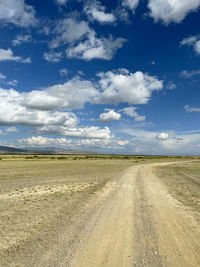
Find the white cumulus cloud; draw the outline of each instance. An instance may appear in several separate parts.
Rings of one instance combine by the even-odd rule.
[[[50,146],[55,145],[59,146],[68,145],[71,143],[71,140],[67,140],[66,138],[50,138],[39,136],[34,136],[27,138],[23,138],[18,140],[19,142],[20,143],[27,146],[33,146],[31,147],[38,146]]]
[[[43,56],[43,58],[47,61],[51,62],[56,63],[60,62],[62,58],[62,52],[57,52],[51,51],[49,52],[45,52]]]
[[[168,154],[175,155],[179,154],[183,155],[188,154],[195,154],[199,155],[199,144],[200,136],[199,131],[195,131],[179,133],[170,132],[170,134],[165,132],[162,133],[149,131],[130,129],[132,128],[123,129],[122,127],[121,132],[134,136],[128,140],[130,141],[129,145],[130,150],[134,151],[141,154]]]
[[[55,48],[68,44],[72,43],[81,39],[88,33],[90,32],[90,29],[87,22],[85,21],[78,21],[73,18],[68,18],[64,19],[58,20],[55,27],[53,31],[53,38],[51,42],[49,44],[50,48]]]
[[[6,132],[11,133],[20,131],[15,127],[13,126],[14,127],[10,127],[6,129]]]
[[[7,23],[12,23],[18,26],[22,27],[35,26],[37,23],[38,22],[35,16],[35,11],[33,7],[29,5],[25,4],[24,0],[1,0],[0,3],[0,22]]]
[[[87,36],[86,40],[79,43],[71,46],[67,48],[66,53],[67,57],[72,58],[77,58],[81,59],[86,60],[98,59],[111,60],[116,53],[117,50],[122,47],[126,41],[126,39],[120,37],[115,39],[110,35],[108,38],[98,38],[96,37],[96,33],[92,30]]]
[[[19,56],[14,56],[13,52],[10,48],[6,49],[4,49],[0,48],[0,61],[13,61],[25,63],[31,63],[31,59],[29,58],[27,58],[25,59]]]
[[[88,22],[84,21],[85,20],[80,21],[73,17],[69,18],[62,19],[56,22],[56,26],[52,29],[53,35],[52,39],[49,43],[49,47],[52,49],[58,48],[62,46],[67,46],[66,53],[67,58],[77,58],[81,59],[86,60],[98,59],[111,60],[116,53],[118,49],[123,47],[124,44],[127,40],[124,38],[118,37],[120,38],[115,38],[111,35],[108,37],[98,37],[95,31],[89,27]]]
[[[64,136],[68,136],[76,138],[110,139],[111,137],[111,130],[107,127],[103,128],[91,126],[78,126],[79,120],[75,114],[71,112],[59,111],[60,107],[56,105],[56,111],[55,108],[55,102],[52,103],[50,99],[43,98],[40,103],[38,107],[35,106],[37,101],[36,95],[34,99],[35,103],[27,103],[28,97],[33,98],[33,93],[30,97],[29,93],[20,93],[13,89],[7,90],[0,88],[0,101],[1,105],[0,114],[0,126],[12,126],[7,132],[16,131],[13,127],[18,125],[21,126],[33,127],[34,131],[39,134],[54,134]],[[68,91],[64,91],[60,92],[60,97],[63,98],[63,94],[64,92],[65,102],[68,95]],[[84,101],[80,96],[76,96],[80,104],[83,103],[79,101]],[[46,109],[50,109],[45,111],[42,102],[42,100],[44,104],[47,104]],[[41,90],[37,96],[39,100],[40,98]],[[88,99],[91,95],[88,90]],[[56,93],[55,95],[56,97],[58,93],[54,87]],[[78,102],[75,104],[79,105]],[[81,90],[79,86],[80,92]]]
[[[147,120],[146,119],[146,117],[144,116],[139,115],[136,111],[137,108],[135,107],[127,107],[121,110],[121,111],[126,115],[134,118],[135,120],[135,121],[139,122]]]
[[[106,13],[106,8],[104,6],[103,7],[99,1],[95,1],[93,2],[91,4],[91,2],[85,6],[84,10],[89,17],[90,19],[98,21],[99,23],[103,23],[103,24],[107,23],[111,23],[115,22],[116,18],[115,18],[114,14],[110,13]]]
[[[198,39],[200,37],[197,35],[193,36],[190,36],[183,39],[180,43],[181,46],[185,45],[189,46],[194,44]]]
[[[183,39],[180,43],[181,46],[192,46],[194,50],[197,54],[200,54],[200,35],[194,35],[196,36],[191,36]]]
[[[145,74],[141,72],[131,73],[126,69],[118,70],[97,74],[97,80],[84,80],[83,77],[78,76],[64,83],[56,84],[40,90],[35,90],[22,92],[12,89],[6,89],[0,88],[0,101],[1,105],[0,114],[0,126],[23,126],[32,127],[35,132],[40,135],[47,134],[54,134],[62,136],[68,136],[76,138],[99,139],[108,139],[112,138],[111,130],[107,127],[102,128],[91,126],[79,125],[80,121],[75,114],[68,111],[70,110],[83,108],[86,103],[95,104],[103,104],[107,103],[111,105],[120,103],[141,104],[146,104],[149,100],[153,91],[162,89],[162,82],[155,77]],[[121,116],[120,112],[135,118],[136,121],[144,121],[145,117],[138,114],[135,107],[128,107],[130,108],[118,111],[112,110],[107,110],[99,116],[99,120],[106,122],[113,120],[119,120]]]
[[[59,125],[63,125],[66,127],[71,127],[77,124],[78,122],[76,115],[70,112],[52,111],[44,111],[33,109],[26,107],[23,103],[25,95],[14,90],[13,89],[7,90],[0,88],[0,101],[1,105],[0,114],[0,125],[17,125],[30,126]]]
[[[157,139],[162,140],[167,140],[169,138],[169,134],[164,132],[161,133],[157,135]]]
[[[128,140],[120,140],[116,143],[120,145],[120,146],[124,146],[129,144],[131,142]]]
[[[110,111],[100,114],[98,121],[102,122],[106,122],[106,123],[110,122],[114,120],[120,120],[121,116],[121,114],[116,112],[113,110],[108,110]]]
[[[122,6],[128,8],[133,12],[134,12],[139,3],[139,0],[122,0]]]
[[[90,127],[88,126],[70,127],[60,126],[47,125],[37,129],[37,132],[41,134],[51,134],[62,135],[75,138],[84,138],[103,139],[107,139],[111,138],[111,132],[109,128],[107,127],[102,128],[93,126]]]
[[[99,103],[108,104],[108,103],[113,104],[123,103],[136,104],[146,104],[149,100],[153,91],[161,90],[163,87],[163,82],[158,80],[157,78],[143,73],[139,71],[134,73],[132,73],[125,69],[120,69],[114,72],[112,70],[105,73],[98,73],[99,77],[101,78],[99,82],[102,90],[101,94],[98,100]]]
[[[150,10],[150,16],[156,21],[161,20],[166,24],[168,24],[172,22],[178,23],[182,22],[187,15],[192,12],[197,11],[200,5],[200,0],[149,0],[148,7]]]
[[[86,102],[93,102],[95,97],[97,97],[99,93],[97,89],[94,86],[92,82],[84,80],[79,79],[79,76],[63,84],[59,84],[51,86],[41,91],[37,90],[31,91],[30,93],[24,94],[23,105],[30,108],[35,109],[45,110],[68,109],[78,109],[83,108]]]

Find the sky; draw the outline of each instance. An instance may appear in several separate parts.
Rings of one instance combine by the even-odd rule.
[[[199,124],[200,102],[200,31],[199,27],[200,17],[200,0],[116,0],[111,1],[99,0],[0,0],[0,145],[19,147],[49,147],[93,151],[102,153],[145,154],[200,155],[200,131]]]

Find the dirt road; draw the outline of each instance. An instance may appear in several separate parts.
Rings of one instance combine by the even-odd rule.
[[[156,166],[165,165],[170,163],[155,163],[134,166],[127,169],[121,177],[118,177],[107,184],[103,191],[99,192],[85,208],[84,212],[79,216],[71,227],[61,233],[51,250],[46,252],[37,266],[59,266],[86,267],[111,266],[115,267],[144,266],[150,266],[154,267],[163,266],[193,266],[195,267],[200,266],[200,229],[191,212],[187,210],[182,206],[169,194],[164,186],[152,171]]]
[[[38,267],[101,267],[125,267],[134,266],[157,267],[161,266],[174,267],[195,267],[200,266],[200,228],[198,224],[200,220],[199,208],[200,190],[199,172],[194,178],[193,173],[182,180],[181,176],[177,178],[173,171],[172,167],[176,169],[176,165],[166,166],[173,163],[147,163],[134,165],[115,176],[101,189],[92,192],[89,198],[84,199],[85,193],[69,213],[63,212],[51,227],[51,231],[45,231],[44,226],[41,238],[36,238],[29,244],[5,254],[3,266]],[[66,198],[61,198],[59,205],[65,205]],[[190,202],[188,206],[184,204],[188,198]],[[177,164],[180,172],[183,165]],[[177,198],[173,192],[180,195]],[[53,199],[52,205],[57,200]],[[164,172],[164,177],[160,167]]]

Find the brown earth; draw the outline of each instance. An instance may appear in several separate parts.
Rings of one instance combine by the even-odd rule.
[[[48,194],[49,198],[42,203],[51,203],[57,212],[53,213],[48,204],[45,211],[40,210],[40,215],[31,216],[33,220],[37,221],[40,216],[44,216],[41,227],[32,228],[34,239],[31,234],[24,238],[25,247],[19,242],[19,248],[10,249],[10,253],[4,251],[4,261],[2,266],[55,266],[90,267],[111,266],[115,267],[144,266],[150,266],[154,267],[165,266],[195,267],[200,265],[200,254],[199,197],[199,175],[200,165],[196,162],[195,169],[191,163],[153,163],[139,164],[128,167],[129,163],[118,165],[120,162],[111,163],[108,169],[102,164],[96,172],[96,178],[95,189],[91,186],[91,182],[77,182],[76,197],[67,197],[68,193],[74,185],[73,181],[64,186],[54,184]],[[0,197],[1,202],[8,201],[8,196],[16,201],[17,193],[4,192]],[[34,190],[38,192],[40,197],[46,195],[45,187],[35,185]],[[29,189],[24,189],[19,197],[26,199]],[[61,196],[58,201],[50,198],[59,192]],[[9,245],[9,239],[4,243],[0,242],[1,246]],[[66,197],[66,205],[62,204]],[[35,191],[31,197],[35,198]],[[58,203],[62,206],[58,209]],[[28,242],[29,238],[33,243]],[[16,236],[12,238],[16,241]],[[118,168],[117,172],[113,169]],[[24,234],[23,229],[20,231]]]

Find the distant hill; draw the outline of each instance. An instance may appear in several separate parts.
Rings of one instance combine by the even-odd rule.
[[[22,148],[18,148],[5,146],[0,146],[0,154],[96,154],[95,152],[85,151],[81,150],[69,149],[68,150],[59,148],[46,147],[44,148],[38,147],[40,148],[31,147],[25,148],[27,149]]]
[[[43,154],[96,154],[96,152],[87,151],[81,150],[71,149],[67,149],[47,147],[42,147],[44,148],[40,147],[35,148],[33,147],[27,147],[26,149],[30,152],[34,153]]]
[[[23,149],[12,147],[4,146],[0,146],[0,153],[4,153],[2,154],[7,153],[23,153],[28,151]]]

